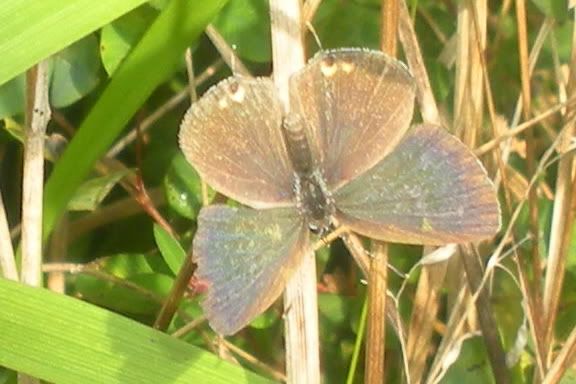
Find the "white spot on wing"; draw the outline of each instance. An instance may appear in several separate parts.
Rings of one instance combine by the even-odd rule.
[[[246,93],[245,88],[239,85],[235,91],[230,94],[230,98],[234,101],[238,103],[241,103],[245,98]]]
[[[325,77],[331,77],[336,73],[338,69],[334,62],[330,60],[323,60],[320,65],[320,69],[322,73]]]

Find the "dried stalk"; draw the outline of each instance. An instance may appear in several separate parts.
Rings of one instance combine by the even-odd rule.
[[[576,103],[570,103],[566,109],[564,120],[564,137],[558,147],[558,152],[565,155],[559,161],[553,212],[550,234],[550,241],[548,253],[543,298],[544,317],[546,333],[544,339],[544,344],[549,346],[547,354],[547,364],[552,358],[554,332],[559,303],[565,272],[566,262],[569,252],[570,237],[572,230],[574,214],[570,206],[574,187],[572,178],[574,165],[574,155],[567,153],[570,144],[570,140],[576,136]],[[576,29],[573,34],[571,59],[569,69],[569,77],[567,87],[567,98],[576,98]]]
[[[386,303],[388,248],[386,242],[372,241],[373,251],[369,266],[368,285],[368,311],[365,360],[365,383],[385,383],[385,372],[384,368],[385,356],[386,324]],[[382,0],[382,17],[381,46],[382,50],[389,55],[395,57],[397,49],[398,19],[398,0]]]
[[[385,357],[386,305],[387,274],[388,248],[386,242],[374,241],[372,243],[373,248],[368,279],[368,314],[366,336],[365,377],[365,383],[385,383],[384,361]]]
[[[508,369],[506,365],[506,357],[499,337],[498,328],[491,309],[489,292],[486,288],[481,286],[484,273],[477,251],[471,246],[462,246],[462,261],[466,272],[468,284],[470,292],[477,292],[478,296],[476,302],[477,314],[482,333],[485,343],[496,383],[510,383],[510,378]]]
[[[575,355],[576,357],[576,326],[572,331],[561,349],[556,356],[548,371],[541,382],[544,384],[554,384],[559,383],[562,378],[563,378],[566,371],[573,366]]]
[[[576,97],[572,97],[572,99],[566,102],[555,105],[544,112],[523,123],[518,125],[514,129],[509,129],[501,135],[481,145],[474,150],[475,156],[481,156],[496,148],[500,143],[517,135],[526,130],[533,127],[543,120],[559,112],[572,102],[572,103],[576,102]]]
[[[44,168],[44,137],[51,114],[48,98],[48,83],[47,62],[43,61],[28,72],[27,78],[28,86],[28,118],[24,150],[24,157],[22,199],[22,282],[29,285],[36,286],[41,286],[42,242],[42,211]]]
[[[518,42],[519,46],[523,112],[525,121],[531,117],[531,101],[530,78],[528,47],[528,38],[527,34],[525,0],[515,0],[518,31]],[[538,198],[537,193],[537,188],[532,188],[528,197],[529,207],[529,223],[532,236],[531,258],[532,264],[532,275],[530,291],[537,309],[542,307],[540,283],[542,272],[540,264],[539,249]],[[536,162],[535,157],[536,145],[532,129],[525,132],[526,152],[526,159],[527,171],[530,176],[536,170]],[[542,323],[542,319],[539,315],[534,320]]]
[[[441,125],[440,116],[431,86],[417,38],[405,1],[400,1],[399,8],[399,36],[410,69],[415,79],[417,86],[416,97],[424,122]]]
[[[152,113],[141,121],[138,126],[141,134],[147,131],[162,117],[186,100],[187,97],[190,96],[190,89],[188,88],[179,92],[168,100]],[[107,152],[106,157],[111,158],[115,157],[129,145],[133,143],[136,139],[138,134],[137,129],[133,129],[122,138],[116,142],[112,148]],[[218,60],[203,71],[200,75],[195,78],[194,85],[196,87],[202,84],[214,75],[218,69],[222,66],[222,61]]]
[[[234,51],[234,47],[230,47],[220,33],[211,24],[207,26],[205,31],[207,35],[210,39],[218,51],[229,68],[231,69],[234,74],[238,74],[244,76],[251,76],[251,73],[238,57]]]
[[[320,383],[320,377],[316,274],[316,266],[314,253],[310,252],[304,258],[302,263],[288,283],[284,295],[285,318],[286,360],[286,374],[288,383]],[[270,8],[272,35],[272,48],[274,72],[274,80],[279,92],[279,96],[286,111],[290,111],[289,92],[289,79],[290,75],[304,66],[303,33],[300,0],[269,0]]]
[[[21,241],[22,257],[21,282],[33,286],[42,286],[42,280],[41,268],[42,262],[42,223],[44,167],[44,139],[47,126],[51,116],[48,92],[48,61],[43,61],[27,72],[27,114],[26,135],[24,145],[23,183],[22,190],[22,236]],[[23,374],[18,374],[18,380],[19,384],[30,384],[39,383],[39,380]]]
[[[162,331],[166,331],[171,322],[174,315],[177,311],[180,301],[187,288],[191,278],[196,268],[195,264],[192,260],[192,255],[188,254],[172,286],[167,298],[162,301],[162,306],[154,322],[153,327]]]
[[[447,262],[444,261],[439,263],[429,265],[425,265],[422,269],[414,297],[414,300],[408,333],[407,346],[407,350],[408,364],[412,381],[415,383],[421,382],[424,373],[426,369],[426,361],[433,345],[433,340],[434,330],[433,325],[438,313],[439,307],[439,300],[447,268]]]

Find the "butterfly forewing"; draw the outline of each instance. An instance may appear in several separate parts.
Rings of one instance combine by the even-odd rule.
[[[287,281],[308,249],[308,230],[295,209],[281,209],[255,210],[247,208],[236,208],[220,205],[214,205],[202,209],[198,219],[198,230],[193,243],[194,260],[198,264],[197,275],[199,279],[206,280],[209,286],[203,306],[211,327],[218,332],[225,335],[232,334],[245,326],[255,317],[266,309],[276,300],[283,290]]]
[[[255,208],[264,208],[290,204],[293,197],[293,175],[284,144],[281,131],[282,111],[273,82],[267,78],[252,79],[239,77],[231,77],[221,82],[210,90],[188,110],[182,123],[179,136],[180,146],[187,159],[210,185],[220,192],[238,201]]]
[[[305,124],[314,151],[324,169],[328,185],[332,188],[337,188],[369,169],[382,159],[400,140],[408,128],[412,118],[415,89],[413,79],[402,63],[380,52],[358,49],[340,49],[320,52],[310,61],[305,68],[292,77],[290,85],[292,111],[301,115]]]
[[[498,230],[500,223],[499,207],[494,188],[485,171],[473,154],[457,139],[439,127],[428,125],[420,125],[411,130],[392,152],[374,168],[343,187],[335,193],[338,221],[365,236],[395,242],[421,244],[439,244],[476,241],[493,236]]]

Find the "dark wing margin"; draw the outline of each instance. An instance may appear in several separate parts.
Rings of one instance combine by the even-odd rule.
[[[401,243],[438,245],[449,243],[474,242],[492,237],[500,228],[500,210],[494,186],[479,161],[465,145],[441,128],[424,123],[412,129],[393,151],[371,170],[343,187],[335,193],[338,220],[356,232],[372,238]]]
[[[290,205],[293,195],[293,174],[284,144],[281,128],[282,110],[273,82],[267,78],[254,78],[230,77],[208,90],[202,98],[191,106],[187,112],[181,125],[179,136],[180,147],[188,161],[192,164],[206,182],[218,191],[242,203],[255,208],[265,208]]]
[[[332,190],[339,187],[363,173],[376,164],[395,147],[407,130],[412,119],[415,94],[415,82],[406,67],[400,62],[382,52],[364,49],[346,48],[319,52],[305,67],[291,78],[290,88],[292,112],[298,113],[306,124],[306,129],[315,154],[325,171],[328,185]]]
[[[287,281],[292,275],[306,253],[310,251],[308,244],[308,231],[302,219],[296,210],[291,208],[281,209],[257,210],[246,208],[235,208],[222,205],[213,205],[202,209],[198,219],[198,230],[193,242],[194,261],[198,264],[197,277],[208,282],[208,290],[202,305],[212,328],[220,334],[231,335],[247,325],[250,321],[269,307],[281,294]]]

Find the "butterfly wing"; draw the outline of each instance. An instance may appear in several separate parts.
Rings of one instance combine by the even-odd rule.
[[[477,241],[494,235],[500,227],[500,212],[495,190],[483,167],[469,149],[457,139],[442,129],[432,125],[419,125],[409,132],[393,151],[372,169],[335,192],[338,220],[356,232],[369,237],[395,242],[419,244],[439,244]]]
[[[194,260],[198,265],[197,276],[207,281],[209,285],[206,297],[203,302],[203,308],[212,328],[221,334],[230,335],[247,325],[251,320],[265,310],[276,300],[283,290],[286,283],[308,250],[308,232],[301,218],[295,209],[283,209],[255,210],[247,208],[234,208],[222,205],[214,205],[202,209],[198,219],[198,230],[193,243]]]
[[[186,114],[182,123],[179,136],[180,146],[186,158],[200,174],[204,180],[218,191],[242,203],[255,208],[265,208],[291,204],[293,193],[293,175],[284,144],[281,130],[282,110],[273,82],[267,78],[255,78],[230,77],[210,89],[200,100],[193,104]]]
[[[328,185],[332,189],[337,188],[361,174],[376,164],[395,147],[407,130],[412,119],[415,90],[413,78],[403,64],[381,52],[361,49],[339,49],[320,52],[300,71],[292,77],[290,86],[292,111],[300,114],[305,122],[311,144],[324,169]]]

